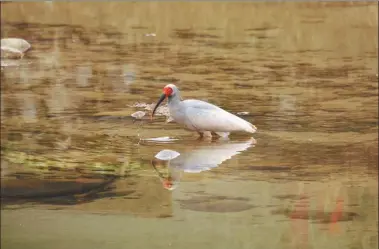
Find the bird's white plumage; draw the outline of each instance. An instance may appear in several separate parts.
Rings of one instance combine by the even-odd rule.
[[[194,127],[198,131],[228,132],[237,131],[255,132],[256,128],[246,121],[218,107],[203,101],[195,100],[186,100],[182,102],[185,106],[185,118],[186,116],[185,125],[188,127]]]
[[[252,133],[256,132],[256,127],[247,121],[212,104],[200,100],[190,99],[181,101],[179,89],[174,84],[169,84],[165,87],[169,87],[173,90],[171,95],[168,99],[168,105],[170,114],[174,121],[185,126],[190,130],[194,130],[200,133],[207,132],[218,132],[222,135],[228,135],[228,132],[241,131]]]

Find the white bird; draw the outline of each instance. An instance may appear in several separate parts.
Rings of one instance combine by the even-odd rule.
[[[163,88],[163,92],[152,113],[151,119],[153,117],[155,112],[158,107],[163,101],[164,99],[168,98],[168,104],[170,115],[174,121],[185,126],[188,130],[193,130],[199,133],[200,137],[212,137],[212,133],[222,137],[227,137],[231,132],[238,131],[253,133],[258,129],[255,126],[245,120],[214,105],[203,101],[193,99],[183,100],[181,99],[179,90],[174,84],[168,84]]]

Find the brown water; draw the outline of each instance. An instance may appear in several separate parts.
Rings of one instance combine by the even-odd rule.
[[[51,3],[1,3],[1,37],[16,37],[26,39],[32,46],[23,59],[1,69],[1,187],[2,193],[1,248],[249,248],[378,248],[378,176],[378,8],[376,3],[196,3],[161,3],[157,2],[135,3]],[[158,116],[153,122],[146,119],[136,121],[129,115],[144,108],[134,107],[137,103],[154,104],[166,83],[177,83],[184,98],[196,98],[214,103],[233,113],[248,112],[243,117],[259,128],[253,140],[245,134],[233,134],[228,141],[198,141],[195,134]],[[163,149],[174,150],[182,154],[168,163],[153,157]],[[144,139],[166,137],[177,139],[170,142],[148,141]]]

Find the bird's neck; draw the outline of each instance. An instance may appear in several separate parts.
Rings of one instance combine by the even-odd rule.
[[[181,102],[181,98],[179,94],[178,93],[173,96],[170,96],[168,99],[168,104],[174,106],[180,103]]]

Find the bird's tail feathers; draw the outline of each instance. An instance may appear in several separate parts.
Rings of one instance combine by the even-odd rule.
[[[249,129],[248,127],[245,131],[247,132],[254,133],[258,130],[257,129],[254,125],[250,124]]]

